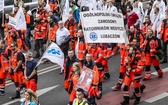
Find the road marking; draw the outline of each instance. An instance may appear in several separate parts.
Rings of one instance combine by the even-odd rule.
[[[59,86],[60,85],[55,85],[57,86],[54,86],[42,89],[38,90],[37,89],[37,93],[38,97],[39,97],[44,94],[55,88]],[[22,99],[17,99],[3,104],[1,105],[10,105],[17,102],[21,100]]]
[[[168,71],[168,67],[161,70],[164,72],[167,72]],[[157,75],[159,74],[155,71],[155,72],[150,73],[153,75]]]
[[[153,97],[146,100],[145,101],[145,102],[152,103],[163,98],[168,96],[168,93],[166,92],[163,93]]]
[[[49,70],[46,70],[42,72],[38,73],[38,76],[44,74],[55,70],[56,69],[60,68],[58,65],[57,67]],[[9,80],[9,82],[4,86],[8,86],[13,84],[13,82]],[[51,68],[51,67],[50,66],[50,68]],[[44,70],[44,69],[43,68],[43,70]]]

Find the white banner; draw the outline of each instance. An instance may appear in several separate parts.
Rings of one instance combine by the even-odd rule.
[[[4,8],[4,0],[0,0],[0,10],[1,12]]]
[[[108,11],[107,12],[103,11],[89,11],[87,12],[81,12],[80,14],[82,25],[83,30],[85,38],[85,41],[88,43],[125,43],[124,32],[124,28],[123,15],[119,13],[115,13]]]
[[[40,60],[39,61],[37,65],[38,66],[41,62],[42,59],[46,58],[51,61],[51,62],[56,63],[62,67],[60,68],[63,68],[64,60],[64,55],[62,51],[59,47],[58,45],[53,42],[52,42],[44,53]]]
[[[19,9],[17,13],[15,18],[16,20],[16,30],[26,30],[26,23],[25,16],[21,7],[19,7]]]
[[[16,19],[13,17],[9,16],[9,23],[8,24],[14,27],[15,29],[16,27]]]
[[[67,18],[68,20],[69,10],[69,0],[66,0],[63,10],[62,19],[63,22],[66,22]]]

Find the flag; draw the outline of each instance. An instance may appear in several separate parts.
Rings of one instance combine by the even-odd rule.
[[[40,64],[43,59],[45,58],[49,60],[54,63],[56,63],[61,66],[62,70],[63,69],[64,59],[64,55],[62,51],[59,47],[58,45],[53,42],[52,42],[44,53],[40,60],[39,59],[38,63],[36,67]]]
[[[49,0],[47,0],[46,6],[45,7],[47,12],[51,11],[50,10]]]
[[[79,42],[79,38],[78,38],[75,48],[75,54],[78,59],[78,54]]]
[[[9,23],[8,24],[14,27],[15,29],[16,27],[16,19],[13,17],[9,16]]]
[[[81,8],[83,6],[89,7],[89,10],[91,10],[95,8],[94,6],[95,4],[94,5],[94,0],[82,0],[81,4]]]
[[[1,12],[4,8],[4,0],[0,0],[0,10]]]
[[[15,18],[16,20],[16,30],[26,30],[26,23],[25,16],[23,12],[22,7],[19,7],[19,9],[17,13]]]
[[[69,11],[69,0],[66,0],[63,10],[62,19],[63,23],[64,22],[68,19]]]

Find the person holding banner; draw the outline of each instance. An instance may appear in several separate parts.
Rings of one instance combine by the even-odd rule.
[[[78,37],[77,41],[75,51],[77,57],[80,61],[80,62],[84,63],[83,62],[85,59],[86,49],[86,45],[83,33],[82,29],[78,29],[78,33],[76,35],[77,39]]]
[[[72,69],[73,67],[73,69],[70,80],[69,79],[70,84],[68,89],[69,95],[70,93],[69,105],[72,105],[74,100],[76,97],[76,85],[78,81],[80,76],[81,68],[80,64],[77,62],[73,63]]]
[[[98,87],[101,92],[102,90],[102,83],[104,79],[104,66],[102,64],[103,57],[102,52],[102,48],[100,47],[99,46],[97,43],[90,43],[90,45],[88,49],[88,52],[92,55],[92,59],[96,64],[98,68],[99,76],[99,80]]]
[[[37,69],[36,64],[37,66],[37,61],[33,59],[33,55],[32,52],[27,52],[25,58],[26,58],[26,62],[25,66],[26,66],[24,70],[24,75],[26,82],[25,80],[26,84],[26,88],[28,89],[28,88],[33,90],[35,93],[37,89],[37,79],[38,81]]]
[[[99,74],[98,69],[95,62],[93,61],[92,60],[92,55],[89,53],[87,53],[85,58],[87,59],[83,62],[83,67],[86,67],[94,71],[94,76],[92,82],[92,83],[89,90],[88,91],[88,96],[87,100],[88,98],[88,103],[94,105],[96,105],[95,99],[96,97],[100,99],[101,97],[101,95],[99,94],[101,94],[99,90],[98,89],[99,78]],[[95,93],[97,94],[94,94]]]

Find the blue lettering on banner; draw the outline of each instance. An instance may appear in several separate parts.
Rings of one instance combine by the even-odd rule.
[[[91,32],[90,34],[90,38],[92,41],[96,41],[98,38],[97,34],[95,32]]]
[[[60,49],[56,48],[51,48],[47,50],[46,54],[50,55],[51,56],[55,56],[60,58],[63,59],[63,54],[62,54]]]

